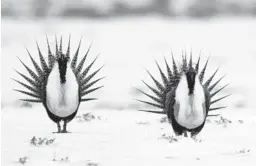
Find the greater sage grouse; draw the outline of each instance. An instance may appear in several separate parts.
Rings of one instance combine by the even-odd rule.
[[[58,128],[58,133],[63,133],[67,132],[67,123],[71,121],[76,115],[80,104],[80,102],[84,102],[92,100],[96,100],[96,98],[82,98],[92,92],[98,90],[104,86],[100,86],[95,88],[91,88],[94,84],[101,80],[102,78],[97,79],[93,81],[90,80],[100,71],[102,67],[95,71],[90,74],[88,74],[91,68],[96,61],[97,57],[84,69],[83,69],[85,61],[90,49],[90,46],[87,51],[84,55],[79,63],[77,65],[79,51],[81,43],[81,39],[77,49],[71,61],[70,56],[70,35],[69,38],[68,45],[66,53],[63,53],[62,48],[62,38],[61,36],[59,48],[57,40],[55,35],[56,45],[56,49],[55,54],[51,51],[49,43],[48,38],[46,37],[48,49],[48,64],[46,61],[37,43],[37,46],[41,67],[31,55],[27,49],[27,51],[34,67],[34,70],[22,61],[20,61],[25,68],[28,72],[29,76],[26,75],[18,71],[16,71],[27,83],[22,82],[18,80],[13,79],[27,89],[27,91],[15,89],[14,90],[22,93],[33,98],[23,99],[20,100],[27,102],[31,102],[42,103],[45,108],[48,115],[50,119],[56,123]],[[63,129],[61,129],[60,122],[63,121]]]
[[[229,95],[219,98],[212,100],[214,96],[226,87],[226,85],[213,93],[213,90],[223,78],[218,79],[215,83],[211,84],[216,73],[217,73],[218,69],[212,74],[208,80],[203,83],[203,81],[208,62],[208,59],[200,73],[199,71],[200,55],[195,66],[193,65],[192,54],[191,52],[189,63],[187,63],[187,57],[183,55],[181,66],[177,66],[177,65],[172,55],[172,62],[173,69],[171,70],[165,58],[165,63],[167,70],[167,75],[163,72],[158,63],[156,61],[156,64],[160,73],[163,83],[160,83],[147,69],[147,72],[152,79],[156,86],[156,88],[151,86],[143,80],[143,82],[149,89],[154,95],[145,92],[139,89],[138,90],[155,102],[141,100],[137,100],[143,103],[162,109],[162,111],[144,110],[139,110],[142,111],[163,114],[167,114],[168,120],[171,124],[175,134],[178,135],[183,135],[183,133],[186,138],[189,131],[191,136],[195,136],[201,131],[204,126],[207,116],[217,116],[208,114],[208,113],[212,111],[221,109],[226,107],[212,107],[212,105],[229,96]]]

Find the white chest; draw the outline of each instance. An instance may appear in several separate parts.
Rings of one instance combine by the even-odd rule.
[[[69,66],[67,67],[66,74],[66,82],[62,84],[60,81],[60,77],[58,65],[56,64],[55,64],[48,78],[48,80],[46,88],[46,103],[49,110],[51,112],[56,115],[60,117],[65,117],[70,115],[76,111],[78,107],[79,103],[78,88],[78,84],[76,80],[76,78],[73,72]]]
[[[181,125],[186,128],[191,129],[195,128],[199,126],[204,122],[206,113],[205,108],[205,99],[204,92],[203,88],[198,79],[197,77],[195,83],[194,91],[193,95],[188,95],[189,92],[188,87],[186,80],[186,78],[181,78],[180,82],[176,90],[176,102],[174,108],[174,113],[176,121]]]

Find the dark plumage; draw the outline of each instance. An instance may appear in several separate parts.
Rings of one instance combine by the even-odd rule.
[[[138,101],[161,109],[163,111],[141,110],[141,111],[167,115],[168,119],[171,124],[174,131],[176,135],[180,135],[184,134],[186,136],[189,131],[192,136],[197,134],[201,131],[204,126],[206,117],[211,116],[216,116],[218,115],[208,114],[213,111],[221,109],[226,107],[217,107],[215,108],[211,106],[230,95],[225,96],[212,100],[214,96],[226,87],[226,85],[214,92],[213,91],[217,84],[221,81],[223,77],[219,79],[214,83],[212,83],[214,77],[217,73],[218,69],[210,76],[210,78],[203,83],[204,77],[208,63],[208,59],[200,73],[199,70],[200,56],[195,66],[193,66],[192,52],[188,64],[187,59],[183,54],[182,62],[180,68],[177,65],[172,55],[172,63],[173,69],[171,70],[166,60],[165,59],[165,63],[167,70],[167,76],[161,69],[157,62],[156,63],[162,79],[162,83],[156,79],[151,75],[149,71],[146,71],[152,79],[155,84],[156,88],[149,85],[144,81],[143,82],[149,89],[154,95],[145,92],[139,89],[138,90],[145,95],[155,102],[140,100]]]
[[[64,57],[66,56],[63,54],[61,54],[61,57],[57,59],[58,64],[59,68],[61,83],[65,83],[66,81],[66,75],[67,63],[69,59]]]
[[[29,76],[27,76],[17,71],[16,71],[21,77],[25,79],[27,83],[24,83],[18,80],[12,79],[27,89],[26,91],[15,89],[14,90],[33,98],[24,99],[20,99],[23,101],[30,102],[42,103],[45,108],[50,119],[56,123],[58,128],[58,132],[67,132],[66,127],[67,123],[69,122],[76,116],[80,103],[85,101],[96,100],[96,98],[82,98],[95,91],[103,87],[104,86],[100,86],[95,88],[90,88],[95,84],[103,78],[101,78],[91,81],[94,76],[101,70],[103,66],[90,74],[88,74],[91,68],[96,61],[97,57],[84,69],[83,68],[86,58],[89,52],[90,48],[88,49],[86,53],[78,64],[77,63],[78,56],[81,43],[81,39],[77,49],[71,61],[70,58],[70,36],[69,39],[67,51],[66,53],[62,53],[62,38],[61,38],[59,47],[55,36],[56,44],[56,49],[55,54],[51,51],[48,39],[46,36],[47,41],[48,53],[48,65],[44,58],[39,47],[36,42],[39,55],[41,65],[38,64],[31,55],[27,49],[27,51],[35,69],[35,70],[28,66],[20,60],[23,66],[25,67],[29,74]],[[64,122],[63,128],[61,131],[60,121]]]

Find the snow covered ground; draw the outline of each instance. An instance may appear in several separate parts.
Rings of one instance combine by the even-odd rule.
[[[2,165],[17,165],[24,160],[27,165],[98,165],[102,166],[129,165],[182,165],[186,164],[197,165],[222,165],[226,164],[239,165],[253,165],[256,161],[256,105],[254,100],[256,96],[256,83],[255,74],[256,50],[255,46],[256,36],[256,22],[254,18],[226,19],[216,19],[204,21],[182,20],[170,20],[151,17],[147,18],[134,18],[92,21],[88,20],[55,20],[40,21],[24,20],[20,21],[10,20],[2,20],[1,84],[2,110]],[[108,76],[101,84],[106,87],[90,97],[100,97],[100,100],[82,104],[79,111],[80,116],[89,112],[97,117],[91,121],[73,120],[67,128],[73,133],[65,134],[53,134],[57,127],[47,117],[42,105],[34,105],[30,108],[20,108],[16,100],[22,96],[11,90],[20,87],[9,78],[20,78],[13,70],[13,68],[26,72],[15,56],[19,57],[24,61],[30,64],[24,45],[25,45],[36,58],[37,55],[35,37],[45,53],[46,51],[45,33],[47,34],[54,50],[54,35],[63,35],[66,43],[70,32],[72,36],[72,52],[74,52],[82,34],[83,37],[83,46],[80,53],[85,52],[92,40],[93,42],[92,52],[88,58],[90,62],[99,52],[100,56],[94,69],[105,63],[104,69],[98,76]],[[191,47],[196,59],[201,49],[203,62],[210,56],[208,75],[220,66],[220,71],[217,77],[227,74],[221,85],[231,82],[229,87],[218,96],[232,93],[232,96],[220,103],[229,107],[221,112],[225,118],[233,123],[219,118],[210,120],[198,137],[196,141],[173,137],[171,126],[167,123],[160,123],[162,115],[155,115],[134,111],[140,108],[145,108],[145,105],[140,104],[132,99],[137,98],[144,98],[135,91],[133,87],[139,87],[144,88],[141,79],[151,82],[143,67],[148,69],[160,79],[154,60],[159,61],[160,65],[164,66],[163,56],[171,62],[170,53],[171,49],[176,59],[180,59],[182,48],[190,51]],[[34,146],[29,143],[33,136],[37,138],[55,139],[52,143]]]
[[[42,107],[39,106],[34,108],[22,108],[18,109],[8,108],[4,108],[2,114],[2,166],[17,165],[21,165],[20,158],[28,157],[25,165],[31,166],[38,165],[70,165],[75,166],[95,164],[101,166],[113,166],[150,165],[155,166],[159,165],[163,166],[172,165],[212,165],[254,165],[256,160],[255,132],[256,122],[255,117],[246,116],[223,116],[229,120],[220,120],[220,118],[210,118],[205,127],[196,140],[175,137],[170,126],[167,122],[160,122],[164,116],[133,111],[131,110],[120,111],[112,110],[114,111],[104,110],[96,111],[80,110],[78,118],[71,122],[67,129],[73,133],[65,134],[52,134],[58,127],[50,121]],[[30,143],[34,135],[37,139],[55,139],[53,143],[45,144],[46,140],[40,145],[34,145]],[[87,121],[81,117],[89,112],[96,117],[94,119],[87,115]],[[246,113],[240,113],[240,115],[244,115]]]

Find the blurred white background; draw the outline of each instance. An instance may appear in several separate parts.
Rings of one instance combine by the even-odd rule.
[[[138,109],[143,106],[132,99],[142,97],[133,87],[145,88],[141,82],[141,78],[152,84],[143,67],[149,69],[154,75],[160,79],[154,60],[158,61],[164,67],[164,55],[171,64],[170,54],[172,50],[176,59],[180,60],[182,50],[192,50],[196,59],[201,49],[203,61],[210,55],[210,63],[207,75],[211,74],[217,67],[221,67],[220,72],[217,77],[227,74],[222,84],[231,82],[230,86],[223,93],[230,93],[234,95],[223,103],[235,107],[254,107],[255,89],[255,60],[256,22],[255,18],[256,12],[256,0],[135,0],[39,0],[2,0],[2,59],[1,63],[2,73],[2,107],[9,105],[21,106],[18,100],[22,96],[11,89],[19,87],[9,78],[21,78],[14,72],[13,68],[26,72],[15,56],[19,57],[24,61],[31,65],[24,46],[28,48],[34,57],[38,57],[35,42],[37,38],[45,57],[47,52],[45,37],[46,33],[54,50],[54,35],[63,36],[67,45],[68,35],[72,34],[72,53],[76,50],[79,39],[83,35],[83,41],[81,53],[85,52],[92,40],[93,46],[87,64],[100,52],[100,57],[94,69],[105,63],[105,68],[98,76],[108,76],[102,83],[105,87],[91,97],[100,97],[99,101],[90,103],[85,107],[100,108],[106,108],[122,110],[127,108]]]

